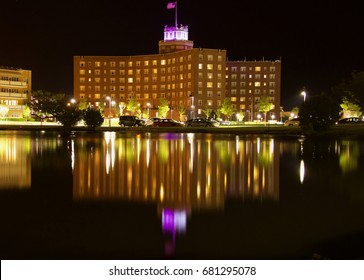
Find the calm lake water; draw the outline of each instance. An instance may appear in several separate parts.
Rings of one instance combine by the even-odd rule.
[[[0,206],[1,212],[0,253],[1,259],[252,259],[307,259],[318,258],[341,259],[363,259],[364,253],[364,141],[350,138],[337,139],[246,135],[182,133],[84,132],[65,134],[52,132],[0,131]]]

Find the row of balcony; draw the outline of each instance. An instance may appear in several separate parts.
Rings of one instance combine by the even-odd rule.
[[[5,85],[16,86],[20,86],[27,87],[28,86],[28,82],[17,81],[1,80],[0,81],[0,85]]]

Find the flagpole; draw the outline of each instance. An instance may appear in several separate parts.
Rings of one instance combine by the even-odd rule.
[[[178,26],[177,21],[177,1],[175,1],[175,26],[177,27]]]

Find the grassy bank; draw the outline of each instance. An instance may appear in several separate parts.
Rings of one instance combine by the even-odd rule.
[[[132,127],[108,126],[102,126],[95,129],[88,128],[84,126],[75,126],[68,130],[75,131],[114,131],[121,132],[119,131],[162,132],[212,133],[244,134],[271,135],[294,136],[306,135],[304,136],[328,136],[343,137],[347,136],[354,137],[364,137],[364,126],[360,125],[336,125],[322,132],[308,132],[304,131],[299,127],[287,127],[280,125],[265,125],[267,126],[257,125],[253,126],[249,125],[242,125],[238,126],[223,126],[211,128],[199,127],[186,128],[182,127],[140,127],[136,128]],[[47,123],[40,124],[38,123],[15,123],[0,124],[0,130],[7,130],[52,131],[62,131],[66,130],[63,126]]]

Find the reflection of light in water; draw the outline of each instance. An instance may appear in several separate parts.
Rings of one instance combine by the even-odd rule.
[[[304,162],[302,159],[300,162],[300,171],[299,169],[300,173],[300,183],[302,184],[304,180],[305,170]]]
[[[140,135],[137,135],[137,161],[139,165],[140,160],[141,150],[141,142]]]
[[[188,133],[187,135],[188,141],[190,145],[190,155],[189,168],[191,174],[193,171],[193,167],[194,151],[194,144],[193,146],[194,134],[192,133]]]
[[[112,169],[114,169],[115,157],[115,132],[105,132],[104,139],[105,137],[106,147],[106,154],[105,161],[106,173],[109,174],[110,170],[110,165]]]
[[[341,169],[343,174],[354,171],[358,168],[358,163],[360,155],[360,151],[358,143],[353,141],[342,141],[340,148],[336,149],[338,151],[339,157],[339,165]]]
[[[197,195],[197,199],[200,200],[201,196],[201,190],[200,181],[198,181],[197,184],[197,190],[196,191]]]
[[[260,151],[260,139],[261,138],[257,137],[257,152],[259,155]]]
[[[185,233],[187,225],[187,215],[186,210],[182,209],[183,210],[177,210],[166,208],[162,210],[162,229],[164,234],[170,236],[170,240],[166,240],[165,247],[165,252],[167,256],[173,255],[175,248],[176,237],[176,233]]]
[[[236,142],[235,140],[236,146],[236,155],[240,154],[239,153],[239,137],[237,134],[236,138]]]
[[[300,144],[300,154],[303,155],[303,143],[305,139],[303,138],[301,138],[298,140]]]
[[[70,146],[71,152],[71,162],[72,172],[74,169],[75,154],[74,152],[74,139],[71,139],[71,148]]]
[[[164,188],[163,184],[161,184],[160,191],[159,196],[160,194],[160,201],[163,202],[164,200]]]
[[[273,155],[274,149],[274,141],[273,137],[270,141],[270,155]]]
[[[148,138],[146,141],[146,161],[147,167],[149,167],[150,159],[150,141]]]
[[[26,139],[17,140],[17,138],[11,135],[1,135],[0,138],[0,189],[5,188],[26,188],[30,187],[31,183],[31,177],[30,152],[30,141],[28,138]]]

